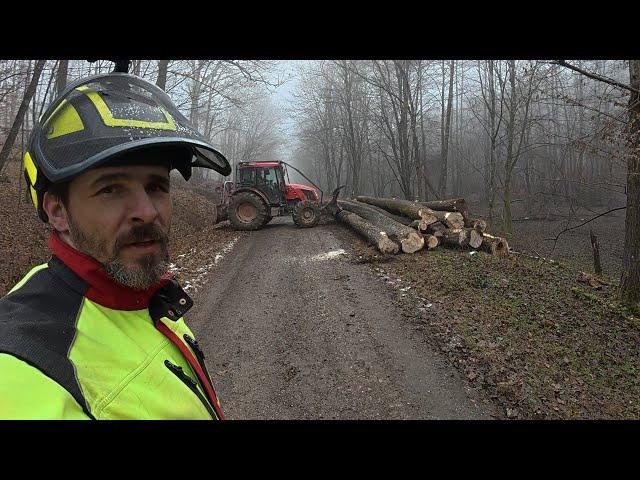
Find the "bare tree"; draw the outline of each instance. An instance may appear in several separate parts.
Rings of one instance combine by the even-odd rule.
[[[21,104],[19,108],[11,128],[0,153],[0,173],[4,166],[12,148],[23,120],[28,109],[29,104],[37,88],[39,79],[45,64],[47,60],[37,60],[30,81],[25,89]]]
[[[445,109],[445,70],[443,61],[442,84],[442,100],[441,145],[441,166],[440,177],[438,187],[438,191],[440,198],[445,198],[447,191],[448,165],[448,160],[449,142],[451,122],[451,116],[453,97],[453,85],[455,70],[455,60],[450,60],[449,75],[448,97]]]
[[[158,74],[156,82],[156,85],[163,90],[165,90],[166,86],[168,68],[169,60],[158,60]]]
[[[627,198],[625,240],[623,259],[623,269],[620,284],[620,298],[627,303],[640,304],[640,60],[629,60],[630,86],[633,90],[629,102],[629,121],[628,138],[629,153],[627,163]]]
[[[55,88],[54,97],[56,97],[60,94],[67,84],[68,71],[68,67],[69,61],[67,60],[59,60],[56,76]]]

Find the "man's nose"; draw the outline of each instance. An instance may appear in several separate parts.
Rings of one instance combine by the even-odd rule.
[[[158,218],[159,214],[158,210],[145,189],[138,190],[132,200],[129,216],[130,220],[135,223],[153,223]]]

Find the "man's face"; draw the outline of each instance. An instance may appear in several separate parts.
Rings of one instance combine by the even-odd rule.
[[[108,274],[121,284],[138,289],[145,289],[154,284],[169,267],[168,240],[171,216],[171,202],[169,190],[169,173],[167,168],[159,165],[134,165],[129,166],[101,167],[89,170],[73,179],[69,186],[68,207],[65,212],[68,223],[68,234],[74,247],[90,255],[103,264]]]

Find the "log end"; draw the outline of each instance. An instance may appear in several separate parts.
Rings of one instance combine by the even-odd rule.
[[[380,232],[380,237],[377,246],[379,251],[384,254],[395,254],[399,253],[400,248],[397,243],[393,241],[389,238],[385,232]]]
[[[508,243],[506,239],[499,236],[492,246],[492,250],[494,255],[499,256],[497,257],[505,258],[509,257],[509,247]]]
[[[444,216],[444,221],[447,226],[454,229],[460,229],[464,228],[464,219],[461,213],[453,212],[447,212]]]
[[[474,229],[475,230],[470,230],[469,241],[469,246],[475,249],[479,249],[483,242],[483,237],[482,233],[477,231]]]
[[[487,222],[484,220],[478,219],[473,222],[473,229],[477,231],[482,234],[486,232],[487,226]]]
[[[423,236],[417,233],[412,233],[401,240],[402,250],[405,253],[414,253],[422,249],[425,244],[425,240]]]
[[[439,241],[437,236],[428,234],[424,236],[426,246],[428,250],[431,250],[435,248],[439,245]]]

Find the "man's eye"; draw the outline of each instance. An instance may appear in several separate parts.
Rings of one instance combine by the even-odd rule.
[[[114,186],[108,186],[103,188],[98,191],[98,194],[110,194],[115,193],[116,189],[116,187]]]
[[[151,184],[146,188],[151,192],[169,192],[168,187],[165,186],[161,184]]]

